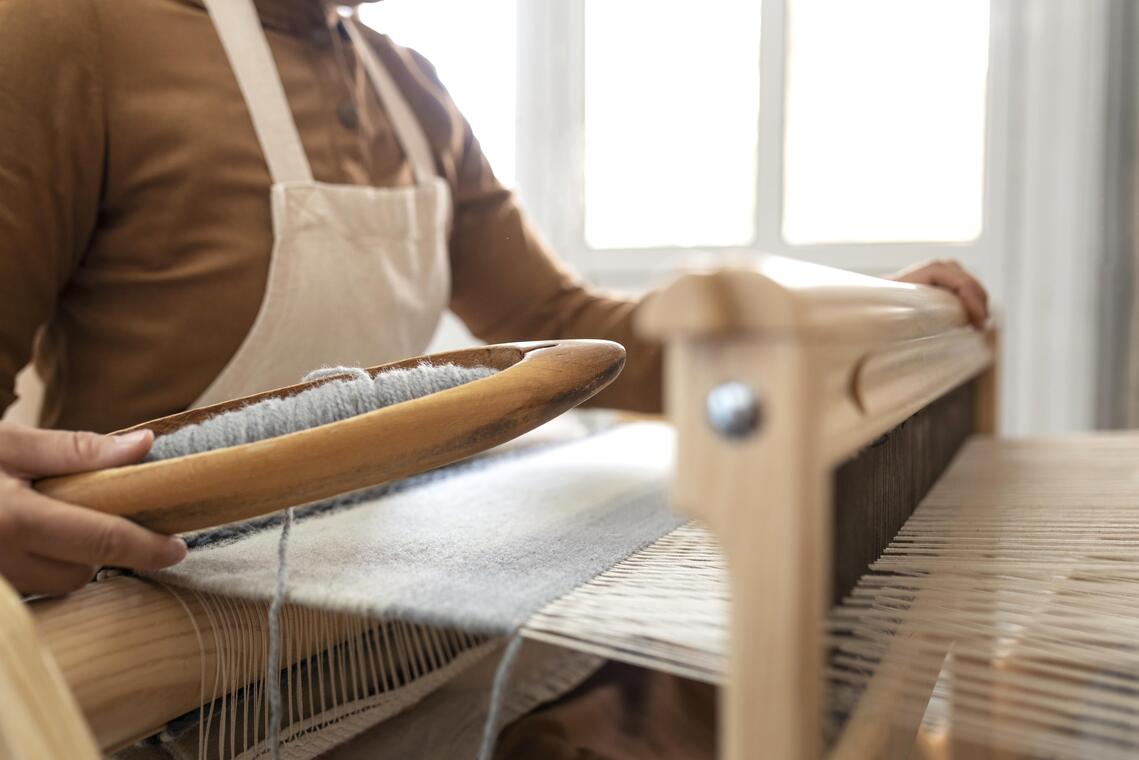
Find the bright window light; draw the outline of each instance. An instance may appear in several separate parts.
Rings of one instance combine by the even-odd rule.
[[[370,27],[391,37],[396,43],[416,50],[432,62],[439,77],[471,125],[499,180],[509,187],[515,183],[516,54],[516,0],[386,0],[360,6],[360,19]]]
[[[982,230],[989,19],[989,0],[790,0],[787,51],[784,169],[783,237],[792,244],[899,241],[963,242],[976,239]]]
[[[743,246],[753,241],[759,90],[760,0],[710,0],[696,5],[686,0],[585,0],[585,238],[594,249],[621,249],[672,246]]]

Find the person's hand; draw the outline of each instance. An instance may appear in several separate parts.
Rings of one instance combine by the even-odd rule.
[[[153,570],[174,564],[186,557],[187,547],[180,538],[154,533],[126,519],[57,501],[35,491],[29,484],[32,479],[130,464],[142,458],[153,443],[153,434],[146,430],[120,436],[103,436],[92,433],[48,431],[0,421],[0,574],[21,593],[62,594],[84,586],[101,565]]]
[[[887,278],[897,281],[939,287],[953,292],[960,300],[972,325],[978,329],[983,327],[988,317],[988,295],[983,286],[957,262],[952,260],[936,260],[921,263],[903,270]]]

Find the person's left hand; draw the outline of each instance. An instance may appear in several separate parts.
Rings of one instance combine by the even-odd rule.
[[[983,286],[957,262],[953,260],[935,260],[921,263],[905,269],[887,278],[895,281],[939,287],[953,292],[960,300],[972,325],[979,329],[983,327],[988,317],[988,296]]]

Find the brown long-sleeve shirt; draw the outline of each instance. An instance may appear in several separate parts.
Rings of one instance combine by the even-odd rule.
[[[54,427],[106,430],[182,410],[200,394],[236,351],[261,305],[272,244],[268,170],[229,63],[200,0],[0,0],[0,411],[14,401],[14,376],[32,355],[36,332],[35,362],[48,387],[43,422]],[[472,132],[426,61],[379,34],[366,34],[418,117],[433,148],[437,171],[450,185],[454,207],[450,244],[452,308],[478,337],[491,342],[567,337],[616,339],[630,349],[626,372],[599,400],[611,406],[650,411],[660,405],[660,350],[634,336],[631,325],[636,302],[594,294],[559,265],[524,218],[513,195],[496,180]],[[410,167],[394,137],[392,127],[350,46],[333,37],[316,0],[256,0],[315,179],[325,182],[393,186],[413,183]]]

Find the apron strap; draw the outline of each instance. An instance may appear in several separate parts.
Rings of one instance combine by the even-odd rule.
[[[352,42],[355,53],[363,64],[392,122],[398,140],[413,168],[417,183],[422,185],[432,183],[436,176],[433,158],[429,143],[417,119],[397,86],[371,46],[360,31],[355,13],[344,21],[344,25]]]
[[[274,183],[300,182],[309,183],[313,181],[312,173],[270,49],[252,0],[204,0],[247,106],[271,176]]]

